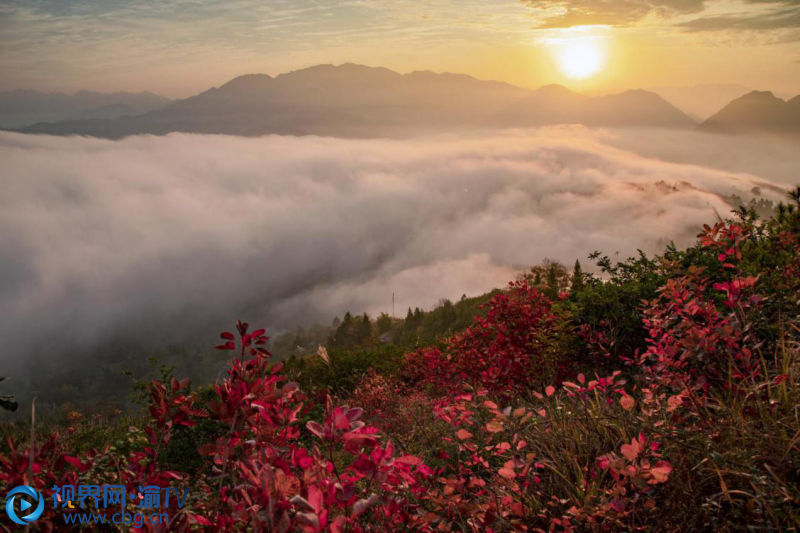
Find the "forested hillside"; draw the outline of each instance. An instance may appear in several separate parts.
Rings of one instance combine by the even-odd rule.
[[[800,187],[765,220],[746,207],[704,227],[693,246],[617,261],[599,252],[592,253],[601,274],[586,274],[579,264],[567,268],[552,261],[533,268],[503,289],[482,297],[442,303],[430,312],[410,309],[404,319],[348,314],[333,326],[288,335],[277,348],[292,351],[284,362],[273,362],[266,331],[237,320],[234,330],[221,333],[220,351],[229,356],[227,375],[211,386],[195,386],[164,368],[161,378],[136,384],[142,413],[94,417],[75,412],[56,425],[32,433],[24,424],[6,425],[0,460],[1,491],[24,484],[38,488],[50,502],[56,485],[123,485],[134,492],[144,486],[189,489],[183,506],[171,500],[169,531],[422,531],[687,531],[792,530],[800,527],[800,434],[798,380],[800,288]],[[66,530],[64,516],[82,509],[54,509],[48,504],[35,528]],[[165,531],[164,524],[143,524],[139,530]],[[327,350],[313,346],[324,334]]]

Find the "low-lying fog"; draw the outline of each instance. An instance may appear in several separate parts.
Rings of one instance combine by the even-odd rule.
[[[1,373],[9,372],[33,353],[57,353],[60,346],[71,346],[71,357],[111,336],[183,335],[201,328],[218,328],[242,316],[273,331],[340,315],[345,311],[390,312],[394,292],[399,315],[409,306],[431,307],[439,298],[476,294],[507,283],[517,269],[549,257],[570,264],[597,249],[624,258],[639,248],[652,253],[672,239],[679,245],[689,243],[702,225],[731,210],[721,195],[736,194],[749,199],[755,186],[766,199],[778,200],[799,178],[800,156],[793,147],[765,141],[682,132],[593,130],[577,127],[556,128],[405,140],[349,140],[285,137],[246,138],[179,134],[133,137],[118,141],[0,133],[0,305]]]

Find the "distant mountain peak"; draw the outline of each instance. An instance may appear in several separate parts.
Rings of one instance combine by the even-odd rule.
[[[414,77],[436,77],[442,75],[430,70],[416,70],[407,74],[407,76]]]
[[[606,97],[620,97],[635,98],[639,100],[657,100],[666,102],[667,101],[655,92],[643,89],[630,89],[619,93],[608,95]]]
[[[292,71],[278,75],[275,79],[304,77],[320,75],[356,75],[360,74],[369,75],[388,75],[394,77],[398,77],[401,75],[396,72],[384,67],[373,67],[355,63],[344,63],[339,65],[329,64],[320,64]]]
[[[699,129],[706,131],[737,134],[748,133],[800,134],[800,106],[795,101],[797,97],[788,102],[776,96],[770,91],[753,91],[733,100],[727,105],[700,125]]]
[[[236,89],[243,88],[250,88],[256,86],[260,86],[267,82],[268,82],[274,79],[267,74],[258,73],[239,75],[221,86],[220,88]]]
[[[534,92],[541,94],[554,94],[573,95],[577,93],[562,85],[558,84],[548,84],[538,88]]]
[[[783,100],[774,95],[773,91],[762,91],[754,90],[736,99],[739,101],[783,101]]]

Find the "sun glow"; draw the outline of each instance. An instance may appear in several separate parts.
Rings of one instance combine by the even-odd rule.
[[[600,72],[605,65],[605,56],[601,47],[595,40],[587,40],[582,40],[569,41],[561,45],[557,58],[558,64],[560,69],[567,77],[575,79],[586,79]]]

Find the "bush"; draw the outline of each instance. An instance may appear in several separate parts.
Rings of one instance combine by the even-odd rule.
[[[796,530],[800,525],[799,393],[800,328],[797,324],[800,264],[799,211],[783,208],[783,216],[762,223],[751,212],[704,229],[695,247],[650,259],[644,256],[616,265],[600,258],[609,280],[588,278],[582,288],[551,301],[521,279],[493,297],[467,329],[442,343],[405,355],[394,346],[344,349],[283,365],[271,363],[264,332],[237,321],[237,333],[223,332],[221,349],[232,353],[227,378],[197,392],[169,375],[138,386],[149,407],[143,418],[87,418],[70,413],[63,425],[37,440],[32,466],[23,433],[15,427],[0,458],[0,490],[28,483],[52,497],[52,485],[103,484],[178,486],[190,489],[188,505],[171,509],[170,530],[331,532],[682,531]],[[52,530],[59,518],[50,506],[35,525]],[[120,440],[125,424],[129,424],[128,438]],[[285,377],[295,376],[304,388]]]

